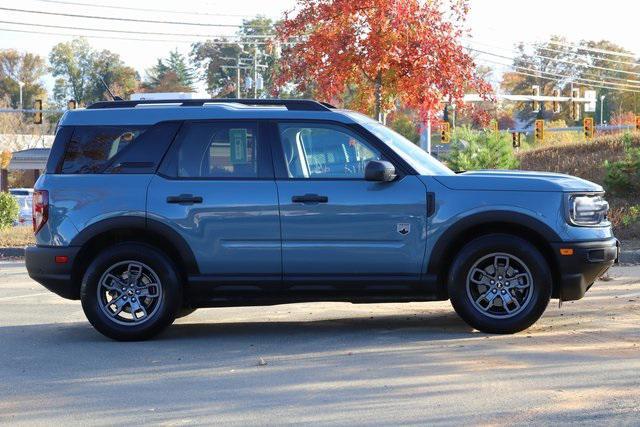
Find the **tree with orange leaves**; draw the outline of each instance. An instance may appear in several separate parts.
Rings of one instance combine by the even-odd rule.
[[[375,117],[379,120],[385,111],[390,111],[397,100],[405,106],[419,110],[422,120],[437,109],[443,100],[459,103],[466,89],[471,88],[484,95],[490,90],[489,85],[476,73],[474,61],[458,41],[465,33],[464,24],[468,9],[466,0],[327,0],[298,0],[297,7],[286,16],[277,29],[279,42],[289,43],[290,48],[283,49],[280,70],[276,83],[281,86],[289,82],[295,83],[302,92],[311,89],[320,100],[331,101],[338,97],[347,89],[356,89],[359,95],[355,98],[356,108],[367,112],[373,104]]]

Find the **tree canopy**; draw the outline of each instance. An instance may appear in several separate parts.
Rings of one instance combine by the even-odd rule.
[[[463,96],[465,86],[484,94],[490,87],[476,74],[474,60],[462,47],[459,40],[465,31],[464,25],[468,8],[465,0],[435,0],[427,2],[416,0],[397,1],[381,0],[298,0],[296,9],[288,14],[278,27],[278,38],[281,43],[296,42],[284,48],[277,84],[282,87],[292,80],[303,92],[312,86],[317,97],[325,101],[335,101],[347,88],[356,89],[355,108],[371,113],[370,106],[375,106],[374,114],[379,117],[385,111],[391,110],[394,103],[399,100],[407,107],[418,109],[423,119],[431,112],[435,111],[444,99],[457,103]]]

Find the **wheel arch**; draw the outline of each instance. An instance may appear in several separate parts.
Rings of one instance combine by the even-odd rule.
[[[78,289],[85,271],[96,252],[114,244],[126,241],[131,242],[138,242],[152,245],[167,255],[176,265],[185,284],[188,276],[199,273],[198,266],[194,254],[184,239],[172,228],[158,221],[141,217],[117,217],[103,220],[95,223],[86,228],[71,241],[71,246],[76,246],[81,248],[73,264],[72,271],[72,281],[78,285]]]
[[[546,260],[551,270],[553,281],[553,297],[557,297],[558,290],[556,285],[559,279],[559,269],[553,251],[552,242],[558,242],[562,240],[558,234],[550,227],[539,220],[526,214],[510,211],[489,211],[472,215],[459,221],[444,232],[438,239],[432,249],[427,266],[427,275],[436,279],[438,295],[443,299],[448,298],[447,281],[450,267],[455,257],[466,243],[480,236],[496,233],[509,234],[523,238],[535,246]]]

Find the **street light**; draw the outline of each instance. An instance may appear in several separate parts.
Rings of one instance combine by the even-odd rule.
[[[605,95],[601,95],[600,98],[601,105],[600,108],[600,124],[602,127],[603,123],[603,108],[604,100],[606,96]]]

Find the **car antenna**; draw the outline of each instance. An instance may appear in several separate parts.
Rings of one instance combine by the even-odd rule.
[[[121,97],[117,96],[114,95],[102,77],[102,76],[99,75],[97,76],[101,82],[104,86],[111,97],[113,101],[123,101],[123,99]]]

